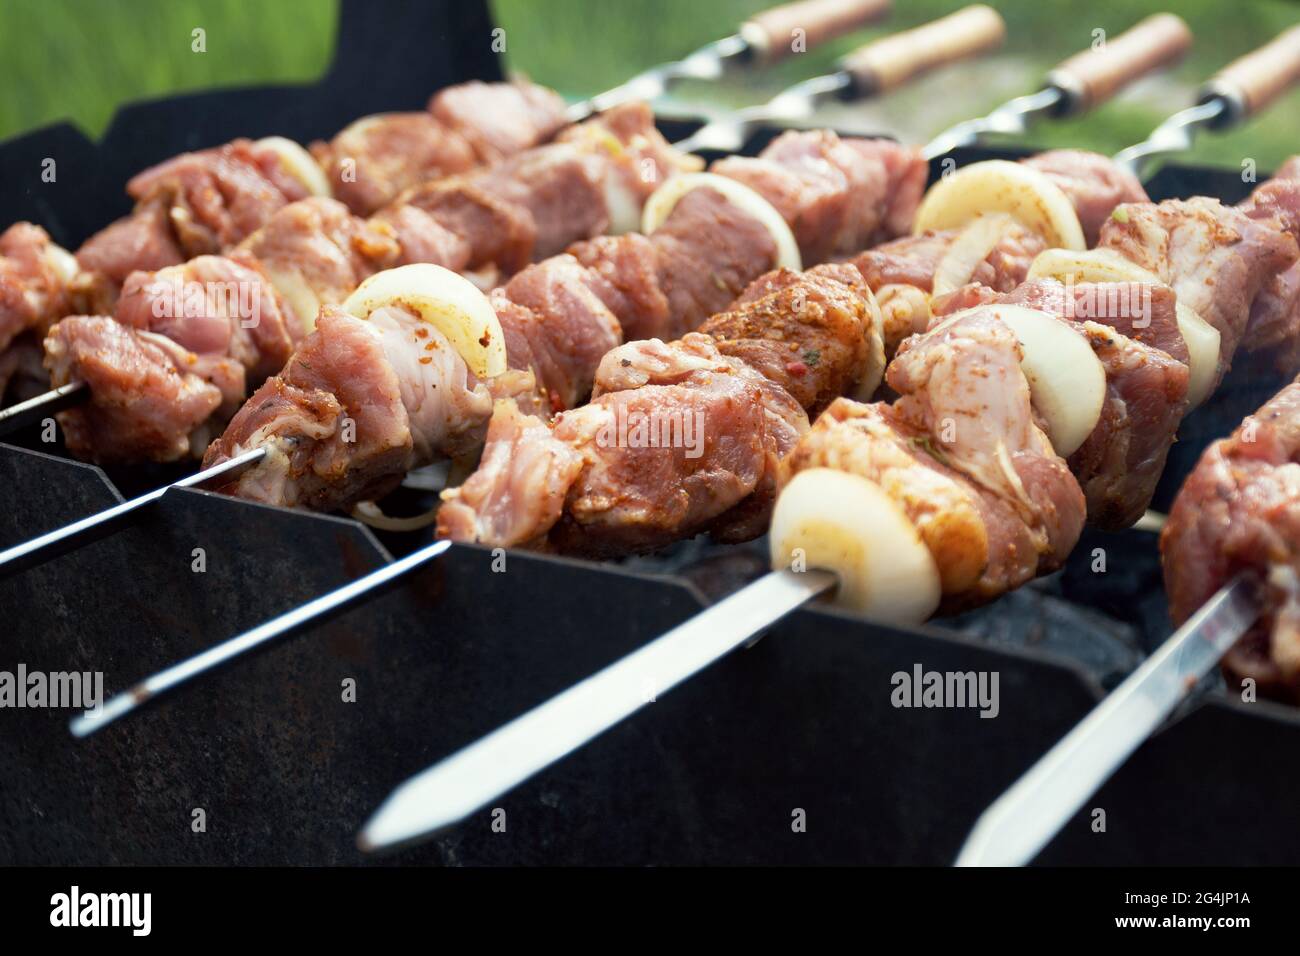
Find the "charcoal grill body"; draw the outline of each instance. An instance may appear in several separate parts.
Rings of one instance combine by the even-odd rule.
[[[435,841],[374,861],[355,850],[355,831],[395,783],[693,615],[704,603],[762,571],[759,549],[679,549],[668,557],[612,566],[517,553],[459,546],[382,598],[277,646],[84,742],[67,734],[68,710],[0,709],[0,863],[495,863],[949,863],[981,810],[1094,705],[1110,684],[1169,630],[1152,536],[1088,534],[1062,575],[965,618],[918,628],[883,627],[818,608],[796,612],[750,650],[737,652]],[[346,519],[255,505],[199,491],[174,491],[120,532],[0,585],[0,670],[100,671],[108,692],[380,566],[426,541],[418,535],[380,539]],[[29,185],[0,195],[0,222],[31,217],[73,246],[127,208],[121,187],[131,173],[169,155],[244,135],[327,136],[364,112],[420,107],[434,89],[470,78],[499,78],[484,3],[344,3],[341,30],[350,47],[318,86],[201,93],[124,108],[98,145],[63,124],[0,145],[0,177]],[[1296,763],[1276,757],[1300,749],[1300,721],[1291,709],[1231,703],[1221,692],[1190,708],[1138,752],[1041,855],[1044,863],[1300,863],[1300,841],[1289,809],[1300,784]],[[0,548],[27,539],[176,476],[176,469],[101,470],[72,461],[31,431],[0,447]],[[1156,504],[1166,506],[1207,442],[1229,431],[1281,384],[1261,371],[1241,368],[1183,427]],[[1000,711],[895,707],[896,674],[921,671],[997,673]],[[1203,193],[1236,202],[1248,189],[1233,172],[1169,166],[1150,185],[1154,197]],[[31,180],[43,156],[58,157],[61,178],[47,188]],[[962,150],[959,163],[1022,152]],[[1107,553],[1107,573],[1093,572],[1094,548]],[[777,132],[766,129],[746,146],[753,154]],[[663,123],[671,139],[692,131],[690,124]],[[1106,810],[1106,832],[1093,829],[1093,808]]]

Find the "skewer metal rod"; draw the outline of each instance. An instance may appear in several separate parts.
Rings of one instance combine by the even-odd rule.
[[[1153,654],[981,815],[955,863],[959,866],[1020,866],[1029,863],[1077,812],[1087,800],[1159,726],[1205,675],[1252,625],[1260,613],[1252,579],[1239,575],[1222,588]]]
[[[265,448],[256,448],[227,461],[92,515],[0,552],[0,579],[31,568],[76,548],[106,536],[118,527],[132,514],[159,499],[170,489],[193,487],[218,477],[229,474],[259,461],[265,455]]]
[[[49,416],[80,403],[89,398],[89,388],[83,382],[70,382],[35,397],[0,410],[0,436],[4,436],[22,428],[41,422]]]
[[[250,652],[289,636],[307,627],[324,623],[362,600],[376,596],[393,586],[408,572],[435,559],[450,548],[451,541],[439,541],[335,590],[302,605],[141,681],[107,701],[99,711],[80,715],[71,722],[71,733],[78,738],[86,737],[200,675],[211,672]]]
[[[359,847],[368,851],[394,847],[457,822],[604,732],[665,692],[741,645],[811,599],[836,587],[835,576],[827,572],[785,570],[768,574],[653,641],[399,786],[375,813],[359,835]]]

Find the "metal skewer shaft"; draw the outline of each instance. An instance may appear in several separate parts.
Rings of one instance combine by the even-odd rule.
[[[742,25],[736,34],[711,43],[680,60],[652,67],[616,87],[568,107],[567,119],[578,123],[594,114],[632,100],[654,100],[682,79],[714,80],[731,68],[748,64],[765,65],[784,59],[796,50],[796,39],[802,40],[798,48],[806,50],[881,19],[890,12],[893,0],[801,0],[758,13]]]
[[[87,736],[202,674],[213,672],[229,662],[254,650],[263,648],[308,626],[323,623],[362,601],[383,593],[394,585],[407,573],[437,558],[450,548],[451,541],[438,541],[321,597],[317,598],[152,676],[111,698],[99,710],[80,715],[71,722],[71,732],[78,737]]]
[[[1185,22],[1175,14],[1163,13],[1148,17],[1115,38],[1071,56],[1048,73],[1043,89],[1007,102],[984,117],[959,123],[935,137],[922,151],[926,159],[933,159],[959,147],[977,144],[991,134],[1022,135],[1040,118],[1075,116],[1103,105],[1132,83],[1155,70],[1166,68],[1183,57],[1192,44],[1192,35]]]
[[[358,842],[365,851],[391,848],[456,822],[578,748],[732,650],[811,599],[835,587],[834,575],[815,571],[796,573],[788,570],[770,574],[716,604],[685,623],[401,785],[387,799],[363,829]]]
[[[939,20],[868,43],[844,57],[835,72],[808,79],[783,91],[767,103],[742,110],[709,123],[688,138],[675,144],[680,149],[690,152],[707,149],[728,152],[738,150],[758,127],[767,123],[791,124],[806,121],[825,101],[863,99],[885,93],[933,69],[992,50],[1004,42],[1006,30],[1002,16],[986,5],[972,5]]]
[[[1300,81],[1300,25],[1286,31],[1264,46],[1236,60],[1218,73],[1202,87],[1196,104],[1171,116],[1159,125],[1144,142],[1127,148],[1116,155],[1115,160],[1140,177],[1153,161],[1165,156],[1190,149],[1197,134],[1203,129],[1224,130],[1234,127],[1257,115]]]
[[[265,448],[256,448],[234,458],[122,503],[0,552],[0,579],[39,565],[68,551],[104,537],[123,524],[134,513],[156,501],[171,489],[194,487],[221,476],[231,474],[260,460],[265,454]]]
[[[1253,581],[1240,575],[1223,587],[1152,655],[981,815],[955,863],[959,866],[1016,866],[1028,864],[1078,811],[1086,801],[1150,735],[1252,625],[1260,614]]]
[[[74,381],[53,389],[31,399],[18,403],[0,411],[0,437],[9,434],[17,430],[40,422],[50,415],[85,401],[89,396],[89,388],[83,383]]]

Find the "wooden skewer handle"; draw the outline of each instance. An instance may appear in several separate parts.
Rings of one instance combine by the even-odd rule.
[[[1006,28],[1002,17],[988,5],[976,4],[919,27],[893,35],[866,45],[845,57],[841,67],[852,75],[858,95],[873,95],[888,91],[929,70],[989,51],[1001,45],[1005,38]]]
[[[1239,109],[1232,119],[1237,121],[1254,116],[1267,107],[1300,80],[1300,25],[1289,29],[1264,46],[1238,59],[1219,72],[1206,86],[1205,95],[1227,95]]]
[[[1125,87],[1150,72],[1169,66],[1181,59],[1193,43],[1191,31],[1181,17],[1170,13],[1161,13],[1148,17],[1117,37],[1107,40],[1099,47],[1078,53],[1058,65],[1048,76],[1049,83],[1065,91],[1069,99],[1064,110],[1067,114],[1086,112],[1107,102]]]
[[[819,44],[832,40],[885,17],[892,9],[892,0],[800,0],[760,12],[743,24],[739,32],[756,50],[764,61],[773,62],[786,58],[799,49],[808,50]]]

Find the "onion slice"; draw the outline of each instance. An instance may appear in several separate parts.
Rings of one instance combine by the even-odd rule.
[[[987,215],[979,215],[962,230],[942,257],[935,271],[932,288],[932,295],[937,296],[951,292],[971,281],[976,269],[992,253],[1014,225],[1014,219],[1006,213],[992,213]]]
[[[710,173],[687,173],[673,176],[664,182],[647,200],[642,213],[642,232],[648,235],[656,230],[669,216],[680,200],[688,193],[699,188],[708,188],[720,194],[731,203],[760,222],[772,237],[777,249],[776,267],[801,271],[802,261],[798,246],[790,227],[778,211],[758,192],[736,180]]]
[[[773,568],[782,569],[802,564],[805,569],[824,569],[836,574],[840,582],[834,598],[838,605],[892,623],[916,623],[932,615],[940,599],[940,577],[933,557],[903,509],[876,484],[861,476],[828,468],[814,468],[797,473],[782,490],[775,507],[770,528],[770,555]]]
[[[1048,249],[1038,255],[1030,267],[1027,279],[1054,278],[1064,282],[1131,282],[1162,286],[1167,285],[1155,274],[1133,263],[1115,250],[1101,249],[1082,252],[1059,249]],[[1189,372],[1188,399],[1192,407],[1199,406],[1213,390],[1217,377],[1221,343],[1221,334],[1195,311],[1181,302],[1176,303],[1177,322],[1189,352]]]
[[[281,136],[270,136],[256,141],[256,146],[274,153],[288,173],[296,179],[314,196],[331,196],[331,191],[325,173],[309,152],[296,142]]]
[[[916,214],[913,233],[960,228],[979,216],[997,212],[1008,213],[1027,228],[1042,236],[1049,245],[1080,250],[1087,248],[1078,216],[1068,196],[1043,173],[1026,165],[1002,160],[991,160],[970,165],[944,176],[928,190]]]
[[[1051,314],[1021,306],[1006,304],[985,304],[952,314],[929,331],[934,333],[974,313],[990,314],[1007,325],[1016,336],[1022,348],[1021,368],[1029,385],[1034,408],[1044,419],[1053,448],[1060,457],[1067,457],[1079,448],[1096,427],[1105,401],[1107,382],[1104,368],[1084,336],[1075,328]]]
[[[432,325],[449,341],[474,375],[481,379],[489,379],[507,371],[507,357],[503,331],[496,314],[486,296],[469,279],[442,267],[430,264],[411,264],[376,273],[364,280],[341,307],[358,318],[366,319],[377,309],[390,306],[403,308]]]

